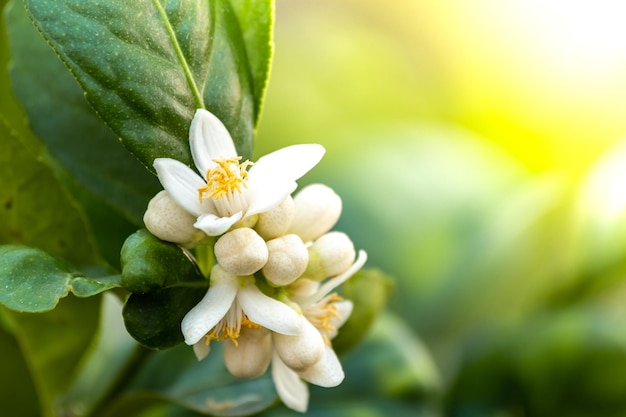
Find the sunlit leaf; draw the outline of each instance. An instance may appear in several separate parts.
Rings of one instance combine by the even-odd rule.
[[[88,278],[62,260],[53,257],[38,249],[19,245],[2,245],[0,249],[0,287],[4,290],[0,291],[0,303],[13,310],[24,312],[43,312],[53,309],[57,304],[60,298],[67,296],[70,291],[80,297],[89,297],[120,285],[119,276],[106,277],[102,279]]]
[[[228,128],[240,153],[245,156],[251,156],[252,134],[256,117],[253,70],[250,66],[240,24],[228,0],[200,1],[183,0],[164,4],[159,1],[142,0],[131,3],[119,0],[104,2],[77,0],[26,0],[27,9],[34,22],[74,75],[85,92],[87,100],[129,149],[149,168],[156,157],[170,157],[191,164],[188,142],[188,128],[196,108],[204,107],[215,113]]]

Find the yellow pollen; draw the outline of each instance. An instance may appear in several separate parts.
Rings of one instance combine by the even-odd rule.
[[[335,293],[334,293],[326,297],[324,304],[313,311],[309,310],[306,315],[307,319],[319,330],[325,343],[329,346],[331,345],[330,340],[330,333],[337,329],[331,324],[334,317],[335,318],[341,318],[334,303],[343,300],[342,298]]]
[[[208,169],[206,174],[207,184],[202,187],[198,188],[199,197],[200,201],[211,198],[216,201],[223,197],[235,191],[240,192],[242,188],[247,186],[246,182],[248,177],[247,169],[254,164],[248,160],[241,163],[239,162],[243,157],[238,157],[223,159],[213,159],[213,162],[217,165],[212,168]]]
[[[223,325],[223,322],[218,324],[205,335],[205,339],[206,345],[209,345],[212,340],[219,342],[230,339],[234,345],[238,347],[238,339],[242,326],[248,328],[258,328],[262,327],[258,324],[253,322],[244,314],[239,325],[232,327],[228,325]]]

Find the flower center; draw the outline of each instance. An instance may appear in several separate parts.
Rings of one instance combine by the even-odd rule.
[[[253,163],[248,160],[241,163],[239,162],[243,157],[238,157],[223,159],[214,159],[213,161],[216,165],[212,168],[208,169],[206,175],[207,184],[202,187],[198,188],[199,197],[200,201],[211,198],[216,202],[224,196],[228,196],[235,192],[241,192],[242,188],[247,186],[247,182],[248,174],[247,170]]]
[[[310,323],[314,325],[320,332],[326,344],[330,346],[331,333],[338,329],[332,324],[334,318],[341,319],[340,315],[334,303],[343,300],[342,298],[335,293],[332,293],[318,303],[308,306],[303,308],[303,313]]]
[[[235,346],[238,346],[238,338],[241,331],[241,327],[254,328],[260,328],[260,325],[251,321],[246,315],[236,302],[235,302],[224,318],[218,322],[218,324],[205,335],[205,339],[207,345],[213,340],[220,342],[229,339],[233,342]]]

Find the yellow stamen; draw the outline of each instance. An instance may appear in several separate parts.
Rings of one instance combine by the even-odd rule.
[[[309,309],[305,314],[307,318],[320,332],[325,343],[329,346],[331,345],[330,340],[330,333],[336,330],[337,328],[331,324],[334,317],[335,318],[341,318],[334,303],[344,300],[334,292],[323,300],[325,302],[321,305],[317,305],[315,309]]]
[[[214,159],[215,167],[208,169],[206,174],[207,184],[198,189],[199,197],[200,201],[210,198],[216,201],[223,197],[235,191],[240,192],[242,187],[247,187],[246,183],[248,176],[247,170],[253,163],[248,160],[241,163],[239,162],[243,157],[238,157],[223,159]]]
[[[205,341],[207,345],[213,340],[220,342],[230,338],[234,345],[238,347],[238,339],[242,326],[248,328],[261,328],[259,324],[253,322],[244,314],[239,324],[232,327],[227,324],[223,321],[219,323],[205,335]]]

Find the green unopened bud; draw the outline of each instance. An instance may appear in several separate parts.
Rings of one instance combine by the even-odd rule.
[[[190,258],[185,251],[175,244],[160,240],[143,228],[127,238],[121,250],[121,263],[122,269],[121,278],[122,284],[125,288],[134,293],[143,293],[153,290],[175,285],[179,282],[183,281],[204,280]]]
[[[263,274],[270,283],[277,286],[284,286],[293,282],[306,270],[309,259],[309,255],[306,247],[300,238],[294,234],[289,234],[266,242],[269,254],[268,260],[262,270]]]
[[[309,264],[302,277],[318,281],[324,280],[326,278],[338,275],[349,269],[355,261],[356,253],[353,243],[345,233],[336,231],[330,232],[317,239],[309,249]]]
[[[153,197],[149,203],[143,219],[147,229],[155,236],[162,240],[179,244],[184,247],[189,248],[195,246],[197,242],[204,238],[205,234],[200,230],[196,229],[194,225],[196,218],[190,214],[178,205],[174,201],[164,189]]]
[[[332,228],[338,220],[342,209],[342,203],[340,197],[329,187],[322,184],[312,184],[302,189],[294,198],[295,210],[293,219],[289,229],[289,233],[294,233],[300,236],[304,242],[308,242],[317,239]]]
[[[273,239],[283,235],[286,233],[293,219],[295,207],[293,197],[289,196],[277,206],[265,212],[259,214],[255,229],[260,236],[267,240]]]
[[[225,234],[219,238],[215,244],[214,249],[215,256],[218,263],[225,271],[238,276],[244,276],[253,274],[262,268],[268,260],[268,249],[264,240],[254,230],[244,227],[235,229]]]

